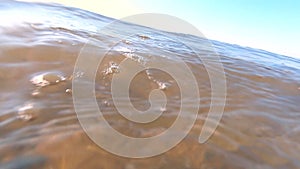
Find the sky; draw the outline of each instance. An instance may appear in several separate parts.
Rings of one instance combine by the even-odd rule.
[[[300,58],[300,1],[296,0],[146,0],[71,0],[24,0],[31,1],[54,2],[87,10],[118,19],[137,14],[146,13],[157,13],[166,14],[177,17],[186,21],[195,26],[206,38],[224,42],[261,49],[276,53],[298,58]]]

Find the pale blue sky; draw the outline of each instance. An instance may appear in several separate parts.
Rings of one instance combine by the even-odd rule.
[[[40,1],[55,2],[84,9],[108,16],[118,19],[132,15],[142,13],[161,13],[171,15],[182,19],[197,27],[207,38],[235,44],[267,50],[273,52],[290,56],[300,58],[300,0],[80,0],[76,1],[72,0],[24,0],[27,1]]]
[[[248,46],[268,50],[277,53],[300,58],[300,1],[294,0],[208,0],[204,1],[198,0],[185,1],[179,0],[152,0],[150,1],[134,1],[138,6],[146,12],[158,12],[176,16],[189,22],[194,25],[208,38],[225,42],[238,44],[244,46]]]

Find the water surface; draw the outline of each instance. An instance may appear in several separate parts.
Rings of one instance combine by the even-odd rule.
[[[295,169],[300,168],[300,111],[300,60],[257,49],[248,48],[216,41],[211,42],[220,56],[225,70],[227,82],[227,99],[224,114],[219,126],[211,139],[205,144],[198,144],[198,137],[210,106],[210,85],[207,73],[203,64],[193,51],[173,39],[180,39],[184,44],[196,46],[196,53],[204,57],[214,54],[198,46],[203,39],[189,35],[174,33],[169,33],[125,23],[121,26],[104,33],[99,30],[113,19],[86,11],[54,4],[25,3],[12,1],[2,1],[0,5],[0,123],[0,168],[39,168],[52,169],[61,168],[65,169],[98,168],[112,169],[165,168],[179,169],[234,168],[262,168]],[[163,57],[167,58],[170,66],[178,62],[175,55],[187,63],[198,81],[201,98],[197,121],[188,136],[178,145],[166,153],[155,157],[143,159],[131,159],[115,156],[101,149],[89,139],[80,126],[73,106],[72,89],[73,69],[80,50],[89,38],[96,48],[108,52],[97,73],[95,89],[98,104],[109,124],[123,134],[136,137],[148,137],[159,134],[168,128],[176,119],[180,103],[180,95],[178,86],[169,74],[153,69],[140,72],[133,81],[129,91],[133,104],[139,111],[149,108],[148,95],[152,89],[162,89],[168,98],[168,104],[162,116],[155,122],[145,125],[133,123],[120,116],[113,105],[110,86],[112,77],[118,71],[118,65],[123,59],[128,58],[142,64],[148,60]],[[119,38],[125,35],[131,35],[126,40]],[[82,103],[87,105],[85,110],[89,111],[89,103]],[[112,44],[117,39],[121,39],[118,44]],[[87,113],[87,118],[95,118]]]

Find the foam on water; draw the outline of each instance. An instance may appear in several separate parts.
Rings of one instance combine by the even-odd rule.
[[[29,103],[30,104],[27,104],[23,106],[18,109],[18,118],[19,118],[25,121],[33,120],[37,115],[36,111],[37,111],[33,106],[33,105]]]
[[[114,74],[115,73],[119,73],[120,69],[119,71],[119,66],[115,63],[114,62],[110,62],[109,65],[109,67],[103,71],[104,75]]]
[[[51,72],[45,72],[47,73],[43,73],[36,75],[30,79],[31,83],[37,86],[38,87],[45,87],[45,86],[57,84],[66,80],[67,79],[63,76],[57,73]]]

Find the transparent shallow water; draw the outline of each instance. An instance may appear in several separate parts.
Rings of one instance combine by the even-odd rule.
[[[300,122],[300,60],[256,49],[242,47],[216,41],[211,41],[219,54],[225,70],[227,82],[227,99],[224,114],[220,124],[212,138],[205,144],[198,144],[198,136],[209,108],[210,100],[210,85],[207,73],[203,64],[191,50],[172,40],[178,38],[187,45],[197,46],[202,39],[194,36],[164,32],[126,23],[107,32],[97,31],[113,19],[85,11],[53,4],[38,4],[4,1],[0,5],[0,125],[0,163],[1,168],[70,168],[122,168],[126,169],[141,168],[192,168],[196,169],[203,168],[300,168]],[[150,69],[137,75],[130,88],[132,103],[137,109],[145,110],[149,107],[148,96],[152,89],[162,89],[168,98],[168,104],[162,117],[153,123],[145,125],[140,125],[126,120],[119,115],[112,103],[110,85],[113,74],[118,72],[118,65],[123,59],[128,58],[140,63],[163,56],[168,59],[170,65],[177,62],[174,56],[178,56],[189,65],[198,82],[201,98],[198,118],[191,132],[180,144],[166,153],[155,157],[143,159],[131,159],[115,156],[98,147],[89,139],[80,126],[73,106],[72,89],[73,69],[80,50],[91,36],[90,42],[104,51],[111,49],[101,64],[97,73],[95,89],[98,104],[108,122],[121,133],[136,137],[149,137],[160,133],[168,128],[175,120],[179,107],[179,88],[169,75],[160,71]],[[117,44],[111,43],[127,33],[133,35]],[[213,54],[198,47],[195,51],[204,57]],[[87,118],[95,118],[87,113]],[[90,110],[87,103],[86,110]]]

